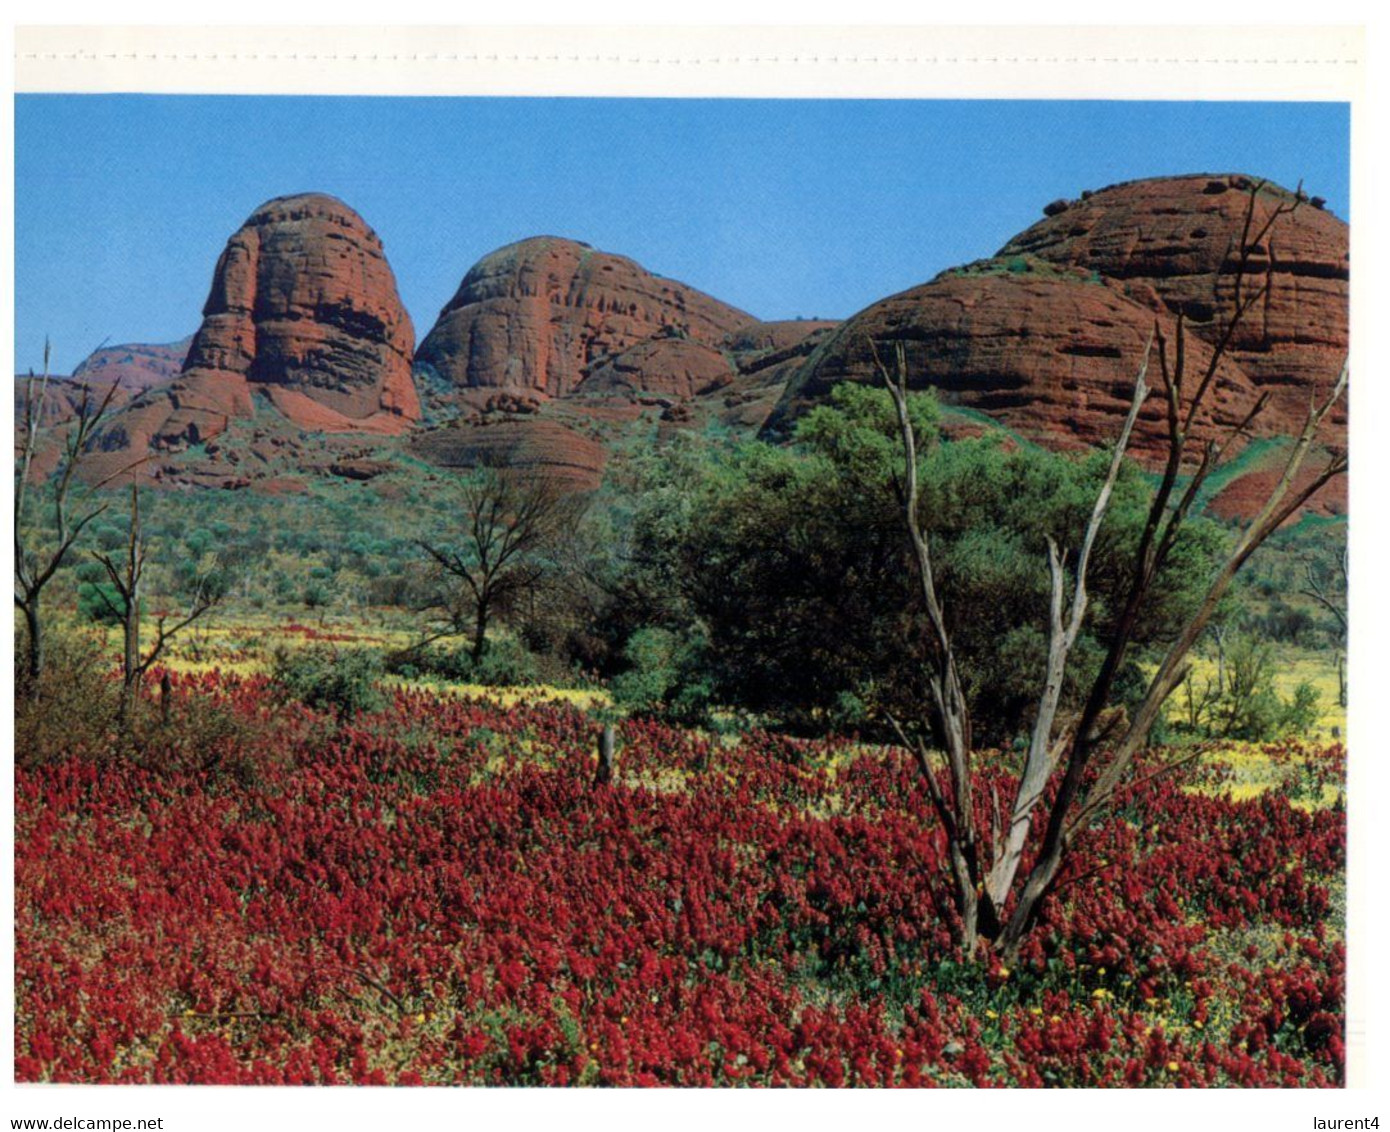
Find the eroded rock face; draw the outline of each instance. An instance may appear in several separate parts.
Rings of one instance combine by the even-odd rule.
[[[459,468],[498,466],[521,469],[544,476],[548,479],[571,490],[588,491],[598,488],[608,456],[602,444],[559,422],[541,417],[477,417],[419,434],[410,444],[414,454],[440,467]]]
[[[654,394],[686,399],[710,392],[729,384],[734,377],[735,368],[728,358],[717,349],[689,339],[674,337],[657,337],[637,344],[619,354],[596,363],[577,388],[583,395],[622,393],[631,395]]]
[[[378,237],[350,207],[324,194],[303,194],[268,201],[231,237],[217,264],[202,321],[175,381],[146,391],[115,417],[101,439],[103,452],[123,454],[189,447],[219,435],[232,419],[252,416],[255,393],[264,393],[270,404],[296,426],[312,431],[398,434],[406,431],[421,412],[411,376],[413,327],[401,303]]]
[[[1256,179],[1237,174],[1166,177],[1111,186],[1068,203],[1013,239],[997,254],[1002,257],[1026,254],[1124,281],[1134,293],[1152,292],[1175,314],[1182,311],[1192,332],[1215,344],[1234,301],[1240,245]],[[1289,428],[1306,412],[1309,386],[1331,387],[1347,353],[1348,331],[1349,230],[1346,223],[1304,198],[1293,211],[1278,217],[1264,240],[1254,240],[1276,209],[1296,204],[1295,195],[1269,184],[1255,194],[1251,226],[1249,271],[1241,286],[1245,296],[1267,287],[1236,329],[1230,353],[1257,386],[1271,391],[1271,408]]]
[[[355,212],[336,199],[319,193],[274,199],[258,209],[228,243],[219,260],[201,326],[190,347],[184,370],[185,377],[206,371],[243,374],[251,385],[290,390],[349,421],[362,421],[380,414],[397,418],[401,429],[419,415],[410,373],[414,332],[378,237]]]
[[[192,335],[175,342],[164,344],[128,344],[98,348],[73,370],[72,380],[79,384],[85,381],[94,385],[118,384],[125,393],[132,395],[174,380],[181,371],[192,340]]]
[[[750,316],[681,283],[652,274],[629,259],[599,251],[576,241],[538,236],[500,249],[483,258],[467,273],[459,289],[417,351],[417,359],[459,388],[495,387],[531,391],[558,398],[576,390],[592,368],[650,339],[684,340],[717,350],[726,335],[752,321]]]
[[[1290,441],[1250,463],[1221,487],[1207,503],[1206,511],[1222,519],[1248,519],[1260,510],[1284,472]],[[1347,476],[1339,476],[1324,486],[1309,499],[1308,503],[1289,518],[1288,524],[1295,523],[1306,514],[1331,516],[1347,514]],[[1293,490],[1305,490],[1327,464],[1333,453],[1327,446],[1317,445],[1311,451],[1293,482]]]
[[[726,338],[725,346],[740,356],[749,358],[776,355],[800,347],[810,339],[838,326],[838,321],[828,320],[796,319],[790,320],[756,321],[738,329]]]
[[[1055,448],[1072,449],[1113,442],[1129,405],[1134,382],[1156,318],[1172,331],[1172,317],[1134,301],[1113,285],[1044,264],[984,261],[876,303],[845,323],[818,348],[792,378],[767,430],[784,433],[804,410],[824,399],[839,381],[881,382],[870,345],[904,341],[911,386],[935,389],[944,403],[984,412],[1023,437]],[[1238,423],[1256,399],[1251,382],[1237,365],[1224,363],[1192,434],[1199,441],[1212,434],[1212,427]],[[1165,416],[1160,397],[1147,402],[1135,430],[1132,451],[1140,460],[1157,456],[1165,439]],[[1211,357],[1207,346],[1192,342],[1192,365],[1202,365]]]

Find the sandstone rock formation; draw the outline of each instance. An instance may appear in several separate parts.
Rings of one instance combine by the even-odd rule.
[[[668,395],[680,399],[688,399],[728,385],[734,377],[735,367],[723,353],[707,345],[682,337],[664,336],[640,342],[619,354],[598,361],[577,387],[578,392],[586,395],[619,393]]]
[[[949,271],[926,284],[878,302],[848,321],[816,350],[792,379],[768,426],[769,433],[785,433],[798,415],[824,398],[840,380],[879,381],[870,343],[904,340],[912,386],[935,389],[944,403],[984,412],[1024,438],[1060,448],[1078,448],[1111,442],[1128,407],[1135,377],[1157,317],[1172,331],[1172,317],[1129,299],[1119,286],[1040,262],[993,260]],[[1243,417],[1256,397],[1250,381],[1237,365],[1224,363],[1194,435],[1200,438]],[[1142,459],[1156,454],[1165,436],[1163,408],[1156,397],[1145,406],[1136,429],[1132,450]],[[1192,364],[1200,365],[1211,356],[1199,339],[1192,344]]]
[[[1141,180],[1107,187],[1067,203],[1007,243],[998,256],[1030,255],[1124,281],[1134,292],[1153,292],[1174,313],[1183,312],[1193,333],[1213,343],[1219,338],[1233,298],[1237,262],[1251,192],[1260,182],[1244,175],[1202,175]],[[1258,387],[1271,390],[1271,409],[1288,420],[1306,413],[1309,386],[1329,386],[1340,370],[1348,344],[1349,229],[1346,223],[1312,202],[1268,183],[1257,191],[1251,226],[1249,274],[1243,284],[1245,295],[1263,286],[1268,289],[1239,325],[1229,353]],[[1276,208],[1296,205],[1294,210],[1278,217],[1263,243],[1253,239]]]
[[[794,319],[790,320],[755,321],[739,328],[726,337],[723,345],[742,359],[766,358],[780,355],[802,348],[808,341],[840,325],[836,320]]]
[[[95,386],[116,383],[130,396],[171,381],[181,372],[192,341],[192,335],[175,342],[164,344],[127,344],[98,348],[73,370],[72,379],[75,383],[89,382]]]
[[[1206,504],[1206,511],[1220,519],[1247,519],[1259,510],[1282,475],[1287,457],[1287,447],[1281,446],[1254,461],[1218,489]],[[1347,514],[1347,479],[1342,475],[1324,486],[1289,521],[1290,525],[1306,514],[1329,516]],[[1325,465],[1331,454],[1326,446],[1316,446],[1293,482],[1295,490],[1305,488]]]
[[[377,235],[343,202],[322,194],[305,194],[274,199],[257,209],[230,239],[216,266],[202,324],[190,344],[181,372],[172,383],[149,390],[119,413],[102,435],[102,450],[119,456],[196,445],[224,431],[232,420],[253,415],[253,394],[264,392],[271,406],[303,430],[400,435],[420,414],[410,370],[414,334]]]
[[[558,421],[533,416],[527,417],[476,418],[457,421],[443,427],[418,434],[411,442],[412,453],[438,466],[450,468],[471,468],[483,466],[503,466],[543,474],[558,483],[575,490],[587,491],[598,488],[608,456],[603,445]]]
[[[652,338],[683,340],[717,350],[726,335],[750,322],[750,316],[681,283],[652,274],[633,261],[571,240],[538,236],[502,248],[484,257],[466,274],[459,289],[417,351],[417,359],[458,388],[498,387],[562,397],[576,389],[592,368]]]

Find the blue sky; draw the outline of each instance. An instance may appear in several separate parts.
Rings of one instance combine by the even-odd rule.
[[[933,101],[313,98],[23,95],[16,97],[16,373],[40,364],[44,335],[54,340],[54,372],[67,372],[99,342],[168,342],[196,329],[215,262],[227,238],[263,200],[295,191],[328,191],[354,207],[380,235],[421,339],[472,263],[497,246],[535,234],[569,236],[624,255],[762,317],[843,317],[952,265],[983,257],[1040,217],[1044,203],[1121,180],[1182,172],[1246,172],[1322,195],[1336,214],[1349,218],[1349,111],[1345,104]]]

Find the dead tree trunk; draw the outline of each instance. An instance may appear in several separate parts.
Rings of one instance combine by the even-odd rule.
[[[1345,365],[1327,400],[1310,408],[1303,430],[1287,456],[1283,472],[1257,516],[1250,522],[1217,572],[1199,606],[1168,649],[1126,731],[1088,792],[1080,791],[1082,777],[1095,750],[1086,733],[1079,730],[1072,743],[1067,774],[1054,806],[1037,860],[1026,881],[1000,942],[1006,953],[1015,953],[1036,917],[1039,903],[1055,886],[1061,864],[1076,834],[1108,808],[1167,700],[1187,672],[1186,659],[1242,566],[1260,545],[1324,485],[1347,469],[1345,456],[1334,456],[1322,471],[1300,489],[1293,486],[1325,416],[1344,393],[1349,375]],[[1170,546],[1186,509],[1182,506],[1167,515],[1168,523],[1158,541],[1159,547]],[[1215,460],[1204,460],[1203,468],[1214,466]],[[1190,485],[1183,499],[1196,493]],[[1204,474],[1193,477],[1199,486]]]
[[[72,495],[78,472],[89,453],[90,443],[108,411],[120,384],[114,383],[100,400],[94,400],[89,387],[83,386],[76,412],[65,439],[62,465],[50,484],[54,527],[52,542],[44,543],[27,524],[33,464],[43,433],[43,415],[49,391],[50,347],[45,341],[43,376],[37,381],[31,370],[26,384],[15,470],[14,517],[14,547],[15,603],[23,615],[27,637],[24,694],[37,696],[45,659],[44,624],[41,609],[44,592],[88,524],[106,509],[104,502],[74,516]]]
[[[889,719],[903,743],[913,751],[934,810],[945,831],[952,883],[967,955],[984,939],[1012,958],[1035,921],[1042,901],[1054,890],[1076,834],[1109,808],[1168,698],[1187,673],[1187,657],[1248,557],[1316,492],[1347,469],[1345,455],[1334,455],[1319,474],[1294,487],[1324,418],[1346,389],[1346,367],[1321,405],[1312,399],[1303,430],[1289,451],[1281,476],[1214,576],[1203,599],[1169,647],[1121,739],[1109,750],[1094,782],[1086,786],[1093,759],[1110,743],[1100,723],[1110,710],[1114,687],[1153,589],[1208,478],[1265,407],[1262,396],[1239,424],[1205,446],[1183,484],[1188,438],[1239,322],[1268,291],[1268,282],[1245,293],[1244,284],[1252,251],[1264,243],[1277,219],[1296,208],[1300,195],[1257,224],[1255,217],[1262,184],[1251,189],[1235,267],[1231,314],[1193,391],[1186,389],[1185,324],[1180,315],[1172,348],[1157,325],[1135,382],[1133,397],[1106,478],[1098,494],[1073,573],[1071,602],[1066,602],[1066,555],[1048,538],[1051,599],[1048,654],[1032,737],[1019,776],[1006,831],[997,810],[991,837],[992,865],[985,871],[972,796],[972,754],[969,717],[919,515],[915,440],[908,410],[905,347],[895,342],[895,367],[891,373],[871,342],[874,358],[896,408],[906,460],[902,503],[929,631],[928,682],[930,715],[944,739],[944,788],[920,728],[914,737],[896,719]],[[1166,461],[1134,557],[1129,589],[1098,671],[1076,722],[1057,734],[1056,713],[1069,654],[1085,618],[1087,564],[1139,411],[1148,393],[1146,378],[1155,342],[1163,378],[1168,438]],[[1044,829],[1034,862],[1018,884],[1035,812],[1060,766],[1066,769],[1044,816]]]
[[[119,718],[123,728],[129,725],[131,713],[145,675],[160,657],[171,639],[217,604],[221,595],[204,580],[196,586],[187,614],[172,624],[167,616],[160,614],[155,623],[155,639],[148,653],[141,654],[141,616],[147,555],[147,548],[142,531],[138,478],[131,484],[131,529],[123,562],[119,564],[108,555],[94,552],[121,601],[119,606],[108,601],[108,608],[120,617],[123,631],[122,689],[119,704]]]
[[[162,724],[167,726],[170,720],[172,704],[172,683],[168,670],[162,673],[160,681],[160,714]]]
[[[596,787],[606,786],[611,783],[614,771],[615,741],[615,729],[613,723],[605,723],[599,734],[597,744],[597,763],[594,783]]]

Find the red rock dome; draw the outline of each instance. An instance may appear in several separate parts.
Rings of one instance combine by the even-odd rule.
[[[768,427],[784,432],[803,411],[823,399],[839,381],[880,382],[870,344],[904,340],[911,386],[936,389],[943,403],[984,412],[1021,436],[1056,448],[1077,448],[1113,442],[1130,401],[1134,380],[1157,318],[1173,333],[1172,317],[1131,300],[1114,284],[1038,262],[993,260],[944,273],[931,282],[883,300],[850,319],[817,349],[791,381]],[[1212,426],[1238,422],[1257,396],[1247,376],[1235,364],[1224,364],[1194,435],[1210,435]],[[1156,455],[1166,436],[1164,413],[1159,398],[1150,398],[1137,424],[1132,451],[1140,459]],[[1192,364],[1201,365],[1210,355],[1203,342],[1194,342]],[[1150,384],[1158,383],[1155,364]]]
[[[561,397],[578,387],[591,367],[648,339],[673,335],[717,350],[726,335],[750,322],[752,317],[684,284],[652,274],[630,259],[596,250],[577,241],[538,236],[502,248],[486,256],[467,272],[459,289],[417,351],[417,361],[430,366],[457,388],[506,387]]]
[[[411,376],[413,328],[401,302],[379,238],[354,211],[338,199],[322,194],[305,194],[274,199],[258,208],[229,240],[216,265],[202,320],[174,382],[148,390],[115,416],[100,440],[106,458],[94,462],[101,474],[110,474],[118,463],[149,450],[177,448],[206,441],[226,429],[232,420],[253,415],[253,394],[261,391],[288,420],[309,431],[403,433],[421,413]]]
[[[1222,333],[1222,315],[1230,309],[1245,217],[1255,188],[1247,294],[1267,283],[1267,293],[1247,314],[1233,337],[1230,354],[1258,387],[1271,390],[1273,411],[1301,422],[1310,386],[1331,387],[1346,357],[1348,341],[1349,231],[1347,224],[1312,200],[1241,174],[1202,174],[1142,180],[1116,185],[1050,207],[1051,214],[1005,244],[998,256],[1031,255],[1059,264],[1087,269],[1124,282],[1136,293],[1151,291],[1174,313],[1183,312],[1192,331],[1213,344]],[[1262,243],[1252,242],[1274,210],[1298,205],[1277,218]]]

